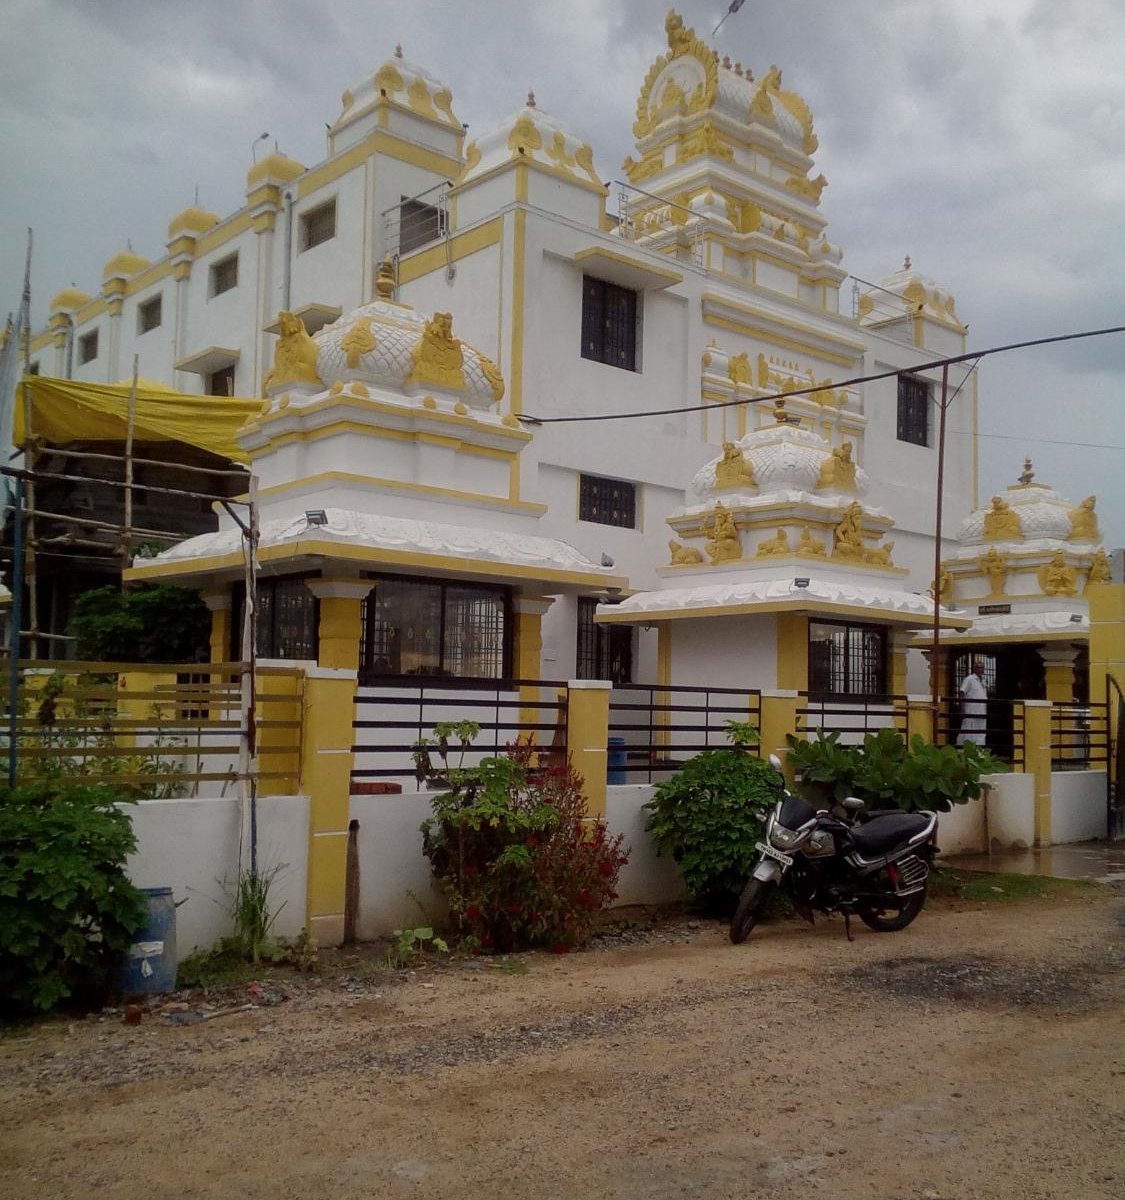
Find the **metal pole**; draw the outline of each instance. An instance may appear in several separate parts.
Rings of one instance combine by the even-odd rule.
[[[132,380],[128,404],[125,449],[125,465],[124,526],[121,549],[122,557],[122,592],[127,593],[129,589],[124,573],[130,562],[132,543],[133,493],[133,448],[137,399],[139,356],[134,353]]]
[[[256,594],[257,550],[259,531],[256,476],[250,475],[248,525],[244,528],[245,562],[245,598],[242,637],[242,654],[240,688],[242,736],[241,756],[243,802],[247,811],[250,840],[250,872],[257,873],[257,772],[258,768],[256,726],[256,668],[257,598]]]
[[[16,476],[13,499],[13,565],[9,641],[9,701],[8,724],[8,783],[10,787],[15,787],[18,753],[17,726],[18,693],[19,687],[20,633],[22,626],[22,601],[24,581],[23,524],[23,498],[24,485],[22,477]]]
[[[944,462],[948,384],[948,363],[942,367],[942,386],[939,411],[938,450],[936,489],[934,554],[933,621],[931,652],[931,700],[933,712],[933,734],[936,740],[937,734],[939,707],[941,573],[943,505]]]

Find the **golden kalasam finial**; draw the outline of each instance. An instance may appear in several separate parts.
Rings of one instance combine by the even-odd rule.
[[[400,42],[395,47],[394,53],[394,57],[398,59],[403,59],[403,48]]]
[[[1029,457],[1025,459],[1023,472],[1018,478],[1018,482],[1025,485],[1030,484],[1034,477],[1034,472],[1032,468],[1032,461]]]
[[[905,271],[909,271],[912,267],[912,262],[908,253],[904,258],[903,269]]]
[[[535,109],[536,105],[536,101],[534,92],[529,90],[527,97],[527,107]]]
[[[394,300],[396,287],[394,266],[389,254],[378,267],[375,283],[375,291],[382,300]]]

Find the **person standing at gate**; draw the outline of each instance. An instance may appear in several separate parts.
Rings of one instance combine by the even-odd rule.
[[[969,742],[984,747],[987,721],[987,690],[983,682],[983,661],[975,658],[972,662],[971,672],[962,682],[959,687],[961,720],[956,744],[959,748]]]

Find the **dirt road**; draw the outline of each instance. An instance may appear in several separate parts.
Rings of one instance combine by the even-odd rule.
[[[10,1198],[217,1198],[486,1197],[743,1198],[857,1200],[1109,1199],[1121,1196],[1125,1164],[1125,897],[1105,893],[1091,899],[999,905],[934,904],[902,935],[876,935],[860,927],[850,945],[839,922],[811,929],[793,920],[761,927],[744,947],[730,947],[717,923],[681,921],[582,954],[526,957],[507,967],[465,962],[393,975],[348,962],[320,980],[297,979],[284,1003],[187,1025],[152,1014],[137,1028],[114,1020],[50,1023],[0,1043],[0,1194]]]

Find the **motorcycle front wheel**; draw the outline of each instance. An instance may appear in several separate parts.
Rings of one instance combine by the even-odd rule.
[[[738,945],[744,942],[764,913],[770,897],[776,886],[776,881],[763,881],[752,877],[743,889],[731,921],[729,934],[731,943]]]
[[[863,923],[876,932],[896,932],[905,929],[918,915],[923,909],[926,898],[926,888],[905,897],[897,897],[889,895],[884,903],[868,903],[857,907],[857,912]]]

